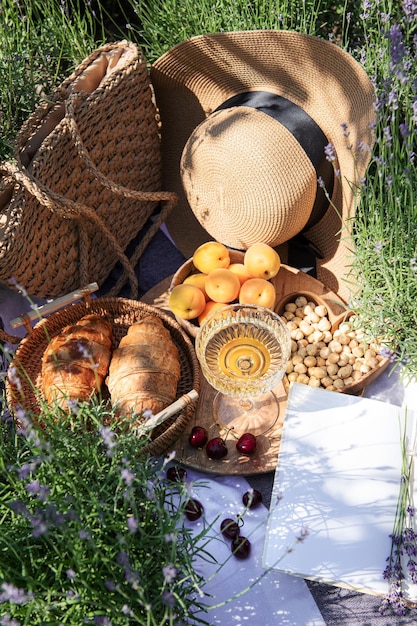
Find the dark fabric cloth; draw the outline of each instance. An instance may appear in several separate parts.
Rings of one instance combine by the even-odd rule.
[[[139,283],[139,299],[154,286],[162,280],[172,274],[185,262],[185,258],[181,253],[161,230],[159,230],[146,249],[135,268],[135,272]],[[106,294],[119,278],[122,270],[120,265],[118,264],[111,273],[96,295],[101,296]],[[130,257],[141,238],[150,226],[149,222],[135,239],[131,242],[126,252],[127,256]],[[127,282],[122,289],[118,296],[128,298],[130,297],[130,286]]]

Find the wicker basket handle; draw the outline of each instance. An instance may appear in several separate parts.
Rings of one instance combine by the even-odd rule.
[[[30,311],[26,312],[11,320],[9,323],[12,328],[17,328],[21,326],[25,326],[28,336],[32,333],[33,329],[30,323],[43,319],[48,315],[61,309],[83,298],[88,305],[91,301],[91,294],[99,289],[98,283],[90,283],[84,287],[80,288],[53,300],[49,301],[42,305],[34,307]],[[0,342],[4,343],[17,344],[22,340],[22,337],[11,335],[0,328]]]
[[[2,329],[0,327],[0,343],[6,343],[15,344],[13,345],[19,344],[22,339],[21,337],[10,335]],[[0,345],[0,349],[1,351],[1,347]]]

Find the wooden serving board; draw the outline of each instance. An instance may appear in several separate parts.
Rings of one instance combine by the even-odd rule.
[[[235,447],[236,439],[230,434],[226,436],[226,444],[228,448],[228,455],[220,460],[212,460],[208,458],[205,449],[196,449],[189,445],[188,437],[194,425],[204,426],[208,432],[209,440],[222,434],[212,415],[211,409],[216,392],[202,376],[200,390],[200,396],[194,416],[171,449],[176,451],[176,459],[184,465],[213,474],[228,475],[251,475],[269,472],[275,470],[280,446],[282,428],[284,420],[287,400],[287,393],[283,382],[273,389],[279,404],[279,412],[277,421],[267,434],[257,436],[257,444],[255,453],[249,456],[239,454]]]
[[[253,475],[275,471],[278,458],[282,428],[286,410],[288,383],[285,379],[273,390],[279,402],[279,415],[277,421],[270,431],[258,437],[256,452],[250,456],[243,456],[236,451],[235,440],[230,434],[227,438],[228,454],[223,460],[210,460],[204,449],[194,449],[187,441],[193,425],[204,426],[208,431],[210,438],[220,435],[220,430],[214,420],[211,409],[216,392],[201,375],[200,395],[193,419],[171,449],[175,451],[177,460],[187,466],[213,474],[224,475]],[[338,325],[347,312],[346,305],[341,298],[316,279],[292,267],[282,265],[278,274],[272,281],[275,287],[277,296],[275,310],[281,314],[284,304],[301,294],[310,294],[326,305],[329,319],[333,325]],[[145,302],[169,311],[169,290],[172,277],[167,277],[141,298]],[[370,382],[384,370],[386,366],[379,368],[362,386]]]

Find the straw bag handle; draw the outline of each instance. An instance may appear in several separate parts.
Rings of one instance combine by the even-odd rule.
[[[115,250],[119,259],[123,266],[132,286],[132,291],[138,292],[138,282],[132,265],[114,236],[108,229],[96,212],[82,203],[76,202],[51,190],[37,180],[21,165],[9,161],[2,163],[0,173],[9,177],[23,187],[38,200],[41,205],[58,214],[64,219],[78,220],[80,239],[80,283],[88,283],[88,236],[84,221],[90,222],[101,230]]]
[[[51,211],[57,213],[64,219],[70,219],[77,220],[79,224],[81,245],[80,250],[80,283],[88,283],[88,239],[87,230],[83,221],[90,222],[103,232],[114,249],[124,269],[124,273],[111,290],[108,295],[118,292],[123,284],[129,279],[133,298],[137,297],[138,289],[138,282],[133,266],[116,239],[96,212],[84,204],[74,201],[51,190],[37,180],[22,166],[9,161],[1,164],[0,173],[13,179],[35,197],[40,203]],[[140,245],[141,250],[145,247],[158,227],[154,223],[144,237]],[[165,210],[160,217],[162,221],[176,203],[176,194],[170,194],[170,199]],[[135,255],[139,254],[135,250]]]
[[[178,201],[178,196],[173,192],[166,192],[162,191],[152,192],[144,192],[130,189],[115,182],[104,175],[94,164],[82,140],[74,115],[76,102],[82,100],[82,96],[84,92],[74,92],[65,99],[65,120],[78,153],[84,164],[91,174],[96,177],[103,186],[109,189],[114,193],[124,197],[146,202],[161,202],[165,203],[165,207],[161,209],[156,220],[154,222],[135,250],[131,258],[132,265],[135,266],[143,251],[161,226],[166,220]],[[126,280],[126,276],[122,276],[108,294],[117,293]]]

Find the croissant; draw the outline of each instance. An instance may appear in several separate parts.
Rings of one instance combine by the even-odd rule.
[[[50,406],[57,404],[64,410],[68,410],[68,401],[79,401],[88,400],[92,394],[100,391],[108,371],[111,356],[112,342],[112,325],[106,318],[93,314],[89,314],[80,319],[76,324],[67,326],[56,336],[50,341],[42,357],[42,387],[45,399]]]
[[[155,415],[175,400],[178,382],[180,377],[180,366],[178,350],[173,341],[170,332],[164,325],[161,319],[155,316],[147,316],[129,327],[127,335],[122,338],[118,347],[113,353],[109,369],[109,374],[106,382],[110,395],[112,404],[119,415],[138,415],[148,408]]]

